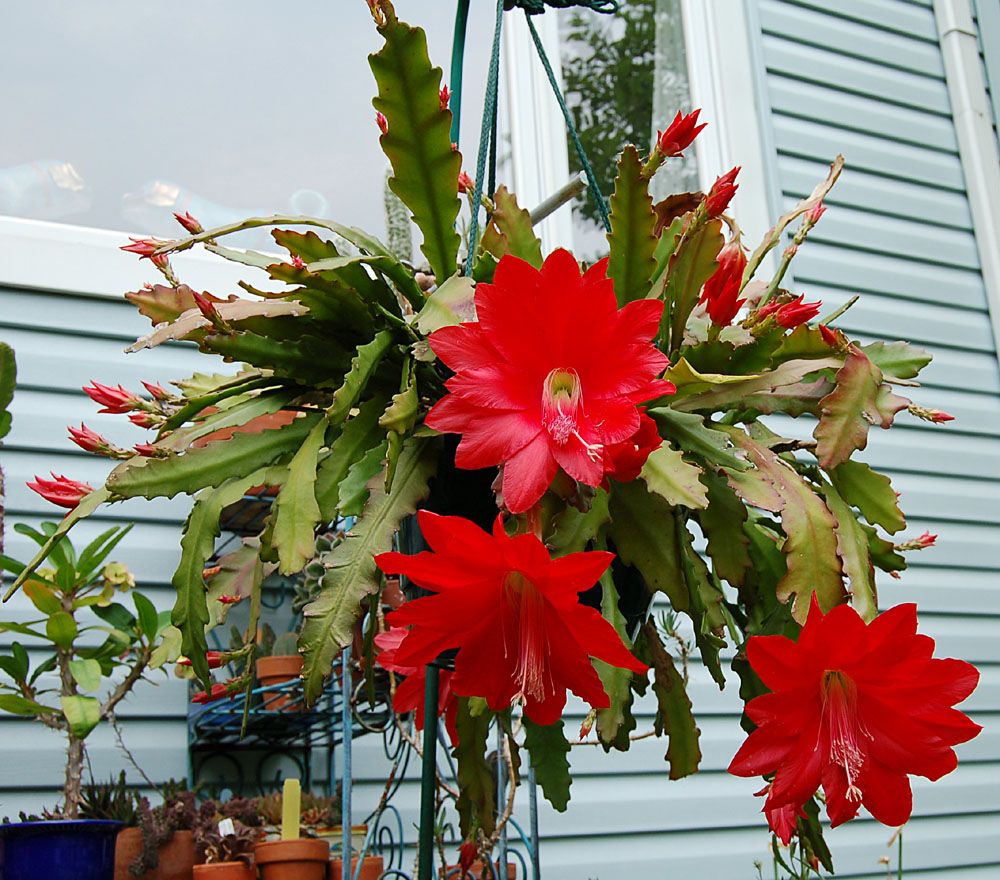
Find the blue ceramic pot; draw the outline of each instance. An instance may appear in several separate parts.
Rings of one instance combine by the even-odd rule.
[[[113,880],[114,874],[116,836],[123,826],[121,822],[105,820],[60,820],[52,821],[14,823],[0,826],[0,880]]]

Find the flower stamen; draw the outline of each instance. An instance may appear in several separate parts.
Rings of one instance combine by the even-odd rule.
[[[544,624],[544,599],[537,589],[520,571],[510,571],[505,577],[504,584],[507,600],[513,609],[518,622],[518,631],[515,636],[517,644],[511,652],[516,656],[514,679],[518,689],[511,702],[523,703],[529,697],[539,702],[544,701],[546,690],[545,678],[550,665],[547,661],[549,646]],[[503,632],[505,656],[508,650],[507,633]]]
[[[871,739],[858,714],[857,686],[852,679],[840,670],[827,670],[823,676],[821,688],[823,703],[823,716],[825,721],[831,759],[844,768],[847,784],[847,800],[858,803],[862,797],[862,792],[856,783],[865,760],[865,753],[860,742],[861,735]]]
[[[542,400],[542,424],[557,445],[563,446],[572,438],[577,439],[585,449],[587,455],[592,461],[599,462],[603,460],[603,444],[588,443],[579,432],[580,421],[584,414],[582,387],[577,370],[570,368],[551,369],[544,382]]]

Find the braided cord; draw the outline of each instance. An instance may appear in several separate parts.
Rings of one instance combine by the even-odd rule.
[[[620,5],[619,0],[505,0],[504,6],[507,11],[517,8],[522,8],[528,15],[540,14],[544,12],[546,6],[553,8],[562,9],[577,7],[587,8],[596,12],[606,14],[617,12]]]
[[[596,175],[580,139],[570,111],[559,88],[558,82],[530,14],[526,10],[526,20],[538,54],[564,118],[570,138],[576,151],[587,180],[591,197],[594,202],[606,231],[610,231],[610,220],[607,205],[601,193]]]

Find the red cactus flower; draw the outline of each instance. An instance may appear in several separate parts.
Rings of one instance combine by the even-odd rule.
[[[188,212],[181,214],[176,211],[173,215],[179,224],[188,232],[194,236],[204,231],[202,224]]]
[[[665,131],[657,131],[657,148],[665,157],[678,157],[683,155],[683,151],[688,148],[707,123],[697,124],[701,109],[696,109],[684,116],[679,110],[671,123]]]
[[[394,627],[374,637],[374,641],[379,650],[375,661],[383,668],[406,677],[397,685],[393,703],[394,710],[398,715],[414,711],[417,730],[424,730],[424,691],[426,680],[426,667],[401,664],[396,661],[396,655],[408,632],[405,627]],[[438,715],[444,717],[446,729],[453,745],[458,743],[457,717],[458,700],[451,688],[452,671],[442,670],[439,675]]]
[[[844,604],[823,615],[815,598],[797,643],[783,636],[754,636],[747,645],[748,662],[772,693],[757,697],[747,705],[747,715],[757,726],[732,761],[728,770],[737,776],[774,775],[764,807],[766,812],[802,806],[822,784],[832,827],[852,819],[863,804],[877,820],[892,827],[908,821],[912,807],[908,773],[935,780],[954,769],[958,762],[953,747],[974,737],[982,729],[954,707],[974,691],[980,673],[964,660],[932,659],[934,641],[917,633],[916,605],[906,604],[888,610],[866,625],[855,609]]]
[[[629,482],[637,478],[650,454],[661,445],[662,441],[655,422],[643,412],[640,412],[640,426],[635,435],[622,442],[610,445],[605,449],[606,476],[621,482]],[[607,489],[607,479],[603,484]]]
[[[210,650],[205,653],[207,664],[210,669],[218,668],[224,665],[227,661],[225,653]],[[177,660],[178,665],[189,667],[192,665],[192,661],[186,657],[182,657]]]
[[[90,386],[84,386],[82,390],[94,401],[102,406],[100,413],[119,414],[130,412],[142,406],[143,402],[142,398],[119,385],[115,388],[91,380]]]
[[[633,657],[611,625],[596,610],[579,603],[577,594],[592,587],[610,564],[614,555],[606,552],[575,553],[553,560],[542,542],[532,533],[508,538],[501,517],[496,520],[492,535],[465,519],[419,511],[418,520],[424,538],[433,551],[409,556],[393,552],[381,554],[374,559],[385,574],[402,574],[437,595],[412,600],[388,615],[389,625],[412,627],[392,658],[400,665],[424,666],[446,650],[458,648],[451,688],[457,695],[482,697],[494,711],[503,711],[516,702],[523,704],[525,715],[538,724],[550,724],[559,719],[565,705],[567,688],[595,707],[607,708],[610,701],[588,657],[594,656],[610,664],[642,673],[647,667]]]
[[[80,428],[66,426],[71,440],[83,450],[99,454],[106,454],[112,450],[112,444],[104,437],[81,423]]]
[[[382,112],[376,112],[376,121],[380,131],[384,135],[388,133],[389,127],[387,118]]]
[[[475,298],[478,321],[440,329],[429,338],[433,351],[456,374],[446,383],[450,392],[427,415],[427,425],[439,431],[463,434],[455,459],[458,467],[474,469],[503,464],[502,493],[506,506],[513,512],[525,511],[541,498],[560,467],[575,480],[597,487],[605,474],[605,447],[632,438],[640,426],[637,405],[675,390],[671,383],[656,379],[669,362],[649,341],[657,331],[663,306],[659,300],[638,300],[618,309],[611,280],[606,278],[606,259],[594,265],[582,277],[576,261],[568,251],[556,250],[539,270],[512,255],[501,258],[493,284],[477,284]]]
[[[448,109],[450,100],[452,93],[446,83],[440,90],[439,99],[440,109],[443,111]]]
[[[713,323],[720,327],[729,326],[746,300],[738,298],[747,259],[739,242],[732,241],[722,249],[717,258],[718,268],[705,284],[699,302],[706,304],[708,313]]]
[[[739,187],[735,181],[740,169],[738,165],[725,174],[717,178],[706,197],[705,203],[708,216],[713,218],[718,217],[725,212]]]
[[[72,510],[76,508],[84,497],[95,490],[92,486],[84,482],[74,480],[51,472],[52,480],[42,478],[36,475],[34,482],[27,482],[27,486],[46,500],[60,507]]]
[[[192,695],[191,702],[198,704],[205,704],[225,698],[229,695],[228,685],[221,683],[214,684],[209,692],[203,691],[199,691]]]

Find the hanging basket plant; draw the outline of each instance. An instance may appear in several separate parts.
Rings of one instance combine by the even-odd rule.
[[[145,396],[94,384],[92,398],[151,430],[150,442],[131,452],[87,436],[79,445],[121,460],[102,487],[66,483],[52,500],[75,503],[51,541],[102,505],[133,498],[193,496],[173,583],[175,641],[211,694],[206,630],[222,619],[236,580],[256,610],[264,566],[295,574],[313,560],[316,533],[344,517],[356,518],[344,537],[319,557],[322,579],[299,636],[306,700],[316,700],[364,608],[376,608],[385,575],[401,575],[428,592],[387,615],[388,631],[364,641],[403,682],[396,707],[421,711],[422,667],[451,651],[455,668],[442,674],[440,705],[457,750],[462,833],[484,855],[496,824],[494,783],[485,758],[487,728],[496,716],[515,755],[525,749],[545,797],[561,811],[571,796],[563,711],[570,690],[592,707],[584,729],[607,749],[628,750],[634,735],[633,698],[652,690],[670,779],[696,773],[701,757],[696,712],[686,691],[689,649],[719,686],[739,687],[748,737],[729,770],[764,779],[764,810],[773,831],[831,867],[819,826],[820,789],[833,825],[852,819],[862,806],[887,825],[901,825],[911,814],[908,774],[936,779],[956,766],[953,748],[980,729],[954,706],[972,693],[979,674],[962,660],[937,660],[910,604],[878,614],[875,569],[900,576],[907,553],[932,545],[934,536],[899,538],[907,523],[888,478],[857,458],[872,432],[904,419],[946,421],[947,414],[916,406],[905,395],[931,356],[905,342],[861,343],[835,326],[838,315],[782,286],[785,269],[819,222],[843,163],[838,156],[812,194],[779,219],[759,243],[746,243],[729,210],[739,169],[721,175],[710,191],[653,201],[649,187],[659,168],[687,150],[703,127],[696,112],[675,117],[648,154],[629,145],[618,160],[605,259],[585,267],[566,249],[544,255],[528,212],[503,185],[480,199],[450,135],[452,113],[421,29],[398,20],[389,0],[369,0],[384,46],[371,56],[380,144],[393,169],[389,184],[421,232],[423,262],[413,266],[366,232],[328,220],[273,215],[204,231],[190,214],[178,218],[188,234],[174,241],[138,240],[126,248],[155,263],[166,281],[125,295],[155,326],[130,352],[182,339],[240,366],[227,374],[199,373]],[[265,527],[235,562],[206,577],[222,510],[258,485],[277,490]],[[245,281],[239,296],[197,292],[178,280],[169,258],[197,245],[286,285],[276,292]],[[484,470],[476,496],[487,505],[486,523],[424,509],[436,478],[445,489]],[[228,247],[230,233],[268,226],[284,258]],[[426,552],[400,553],[395,532],[418,510]],[[669,610],[658,621],[646,615],[653,600]],[[460,234],[463,213],[483,235]]]

